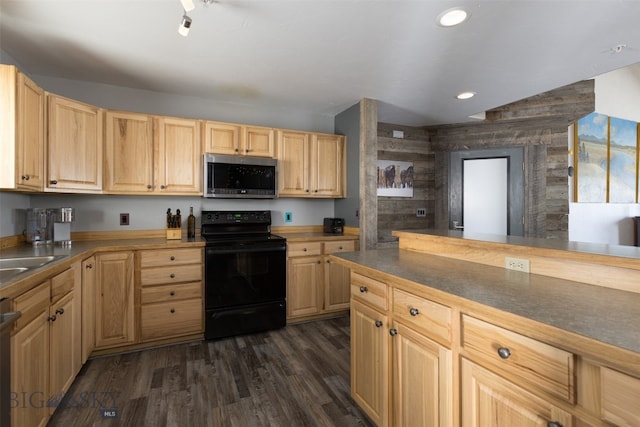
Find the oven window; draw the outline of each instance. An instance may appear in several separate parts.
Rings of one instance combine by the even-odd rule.
[[[205,288],[206,308],[227,307],[238,305],[251,304],[284,299],[286,295],[286,250],[260,250],[248,252],[227,252],[219,253],[213,248],[206,248],[205,267]]]

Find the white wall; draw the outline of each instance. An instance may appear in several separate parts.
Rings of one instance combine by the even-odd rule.
[[[640,204],[611,204],[589,203],[570,203],[569,240],[617,245],[633,245],[634,240],[633,216],[640,216]]]
[[[569,222],[569,240],[619,245],[633,245],[633,216],[640,216],[640,204],[586,203],[570,203]],[[640,122],[640,64],[631,66],[595,77],[596,112],[628,120]],[[573,131],[570,127],[569,136],[569,153],[573,148]],[[573,202],[573,182],[570,181],[569,191],[570,202]],[[570,154],[569,165],[573,165],[573,158]]]

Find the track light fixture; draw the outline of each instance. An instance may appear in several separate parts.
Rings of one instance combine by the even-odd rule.
[[[178,31],[179,34],[185,37],[188,36],[189,31],[192,23],[192,19],[188,16],[186,14],[186,10],[185,13],[182,18]]]

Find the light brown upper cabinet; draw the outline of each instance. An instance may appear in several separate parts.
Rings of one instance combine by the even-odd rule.
[[[151,115],[113,111],[107,111],[105,117],[105,152],[104,175],[104,191],[112,193],[148,193],[154,191],[153,170],[153,121]]]
[[[279,197],[303,197],[336,198],[345,197],[346,147],[345,137],[340,135],[320,134],[283,130],[279,130],[277,139],[278,177]]]
[[[16,67],[8,65],[0,65],[0,120],[2,124],[0,128],[0,188],[7,189],[33,191],[42,191],[44,186],[44,106],[45,98],[44,91],[24,74],[18,71]]]
[[[102,188],[102,143],[103,139],[102,130],[102,110],[96,107],[52,94],[47,94],[48,109],[47,172],[46,191],[100,192]]]
[[[200,131],[200,122],[196,120],[167,117],[155,117],[154,122],[154,141],[158,154],[155,177],[157,177],[154,191],[164,194],[185,194],[202,195],[202,159]]]
[[[168,195],[201,194],[202,166],[199,120],[184,119],[123,112],[109,111],[106,113],[105,136],[105,192],[114,193],[159,194]]]
[[[250,126],[228,123],[208,121],[203,124],[204,130],[204,153],[232,155],[244,155],[273,158],[275,155],[275,132],[273,128]]]

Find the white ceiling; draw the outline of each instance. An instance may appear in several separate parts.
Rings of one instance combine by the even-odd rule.
[[[189,36],[185,38],[176,33],[183,11],[179,0],[0,0],[0,47],[30,74],[79,80],[170,93],[176,93],[265,108],[294,109],[332,117],[366,97],[379,100],[379,121],[416,126],[467,121],[470,115],[619,68],[640,62],[640,1],[636,0],[502,0],[498,1],[404,0],[218,0],[210,5],[194,0],[197,8],[188,14],[194,19]],[[442,28],[435,21],[442,10],[461,5],[471,12],[470,20],[458,27]],[[454,95],[467,89],[478,93],[469,101],[455,100]],[[612,49],[618,45],[627,45],[618,54]]]

